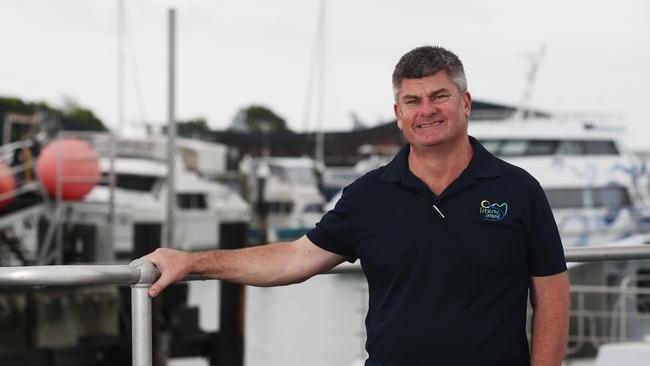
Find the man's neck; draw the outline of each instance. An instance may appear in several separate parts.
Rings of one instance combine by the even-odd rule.
[[[428,186],[434,194],[439,195],[462,173],[469,164],[473,155],[473,149],[467,137],[465,139],[455,144],[441,145],[433,147],[421,148],[414,148],[412,145],[408,157],[408,165],[411,172]]]

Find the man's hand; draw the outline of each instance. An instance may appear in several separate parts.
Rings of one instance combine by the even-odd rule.
[[[157,296],[160,292],[171,284],[185,278],[192,270],[192,265],[194,261],[192,253],[185,252],[164,248],[158,248],[153,252],[143,257],[143,259],[150,261],[157,267],[161,274],[160,278],[151,286],[148,292],[151,297]]]

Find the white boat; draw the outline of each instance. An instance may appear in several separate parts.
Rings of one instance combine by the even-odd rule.
[[[527,120],[472,121],[469,125],[469,134],[477,138],[489,152],[528,171],[540,182],[549,200],[565,246],[579,246],[608,244],[649,229],[647,220],[650,216],[650,194],[648,190],[648,179],[642,161],[626,150],[620,141],[623,131],[615,127],[598,127],[591,123],[585,124],[578,121],[554,120]],[[385,163],[390,160],[374,157],[360,162],[355,168],[346,170],[348,174],[358,176]],[[327,205],[328,210],[333,208],[340,195],[339,191]]]
[[[114,194],[115,219],[113,233],[114,250],[119,257],[129,257],[135,248],[136,235],[147,235],[152,245],[158,238],[158,244],[185,250],[201,250],[218,248],[220,241],[220,230],[224,224],[247,224],[250,219],[250,208],[243,198],[236,192],[222,184],[201,177],[196,168],[205,163],[196,157],[202,156],[197,142],[191,142],[194,153],[193,165],[189,165],[183,155],[183,149],[187,149],[187,144],[179,143],[179,153],[176,157],[175,187],[176,195],[176,208],[174,217],[175,235],[173,243],[162,243],[164,236],[161,231],[166,223],[167,191],[169,186],[167,182],[168,172],[165,150],[166,140],[162,137],[137,140],[133,139],[117,141],[115,158],[103,156],[99,162],[104,179],[82,201],[71,204],[71,221],[78,225],[94,224],[100,227],[109,223],[111,190],[108,177],[113,172],[115,181]],[[211,160],[223,166],[219,161],[218,155],[212,155]],[[213,167],[207,166],[207,170],[212,174],[218,173]],[[214,152],[215,148],[203,142],[201,146],[207,145]],[[103,151],[102,144],[98,144],[99,151]]]
[[[265,180],[263,196],[268,208],[267,226],[269,242],[293,239],[297,238],[312,228],[315,223],[319,221],[323,214],[323,209],[325,201],[318,187],[319,182],[317,174],[320,170],[314,160],[307,158],[273,157],[245,158],[240,165],[240,170],[246,178],[249,200],[256,208],[259,198],[259,177],[263,175]]]
[[[480,141],[493,154],[528,171],[540,182],[549,200],[565,247],[612,245],[626,246],[631,245],[650,244],[647,226],[650,204],[643,164],[620,143],[623,130],[613,127],[604,127],[578,121],[556,120],[503,121],[470,123],[469,133]],[[650,298],[646,293],[649,285],[650,263],[646,261],[626,261],[622,262],[569,263],[569,275],[572,288],[572,306],[571,329],[568,355],[593,357],[602,343],[644,339],[650,332]]]
[[[644,218],[648,217],[650,202],[644,182],[642,162],[632,154],[620,143],[621,131],[614,128],[600,128],[592,124],[585,124],[578,122],[546,120],[525,120],[470,123],[469,133],[480,141],[490,152],[507,161],[526,170],[539,180],[549,200],[565,246],[580,246],[606,244],[632,235],[644,229]]]

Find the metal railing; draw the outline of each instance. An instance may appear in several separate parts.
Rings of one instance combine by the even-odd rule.
[[[580,247],[572,247],[564,249],[566,261],[575,263],[590,262],[618,261],[627,260],[639,260],[650,259],[650,245],[631,245],[629,246],[602,246]],[[351,264],[346,262],[325,273],[337,274],[335,273],[354,273],[363,271],[358,263]]]
[[[0,267],[0,286],[59,286],[100,285],[131,285],[132,349],[132,366],[152,366],[152,324],[151,299],[148,294],[148,290],[153,282],[160,276],[159,271],[148,261],[139,259],[128,265],[64,265],[42,266]]]
[[[132,340],[132,366],[152,366],[152,323],[151,300],[148,294],[148,289],[156,281],[160,274],[156,267],[149,261],[139,259],[127,265],[64,265],[40,266],[0,267],[0,287],[33,286],[68,286],[91,285],[131,285]],[[650,259],[650,245],[615,247],[569,248],[565,249],[565,255],[568,262],[588,262],[622,260],[633,260]],[[344,264],[325,273],[348,273],[361,271],[361,266],[350,264]],[[184,280],[205,280],[202,276],[190,275]]]

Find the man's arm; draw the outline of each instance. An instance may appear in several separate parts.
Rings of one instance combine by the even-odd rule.
[[[567,272],[563,272],[555,275],[540,277],[531,277],[531,302],[533,309],[532,334],[531,366],[558,366],[562,364],[568,338],[568,329],[570,305],[570,297],[569,284]]]
[[[316,274],[327,270],[343,262],[346,257],[327,251],[313,244],[305,235],[295,241],[272,244],[234,250],[217,250],[202,252],[186,252],[163,248],[158,249],[142,258],[152,262],[161,271],[161,277],[151,287],[149,291],[151,297],[157,296],[161,291],[172,283],[182,279],[192,272],[211,278],[255,286],[277,286],[301,282]]]

